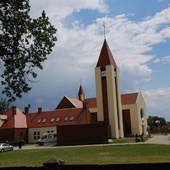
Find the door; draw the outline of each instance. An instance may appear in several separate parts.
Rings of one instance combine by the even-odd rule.
[[[131,131],[131,122],[130,115],[130,111],[128,108],[127,110],[123,110],[122,112],[123,116],[123,125],[124,133],[124,137],[128,137],[132,136]]]

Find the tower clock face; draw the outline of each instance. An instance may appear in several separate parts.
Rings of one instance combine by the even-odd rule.
[[[101,72],[101,77],[106,77],[106,71],[104,70],[102,71]]]

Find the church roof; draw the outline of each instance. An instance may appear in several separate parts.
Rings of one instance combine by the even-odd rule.
[[[115,69],[117,67],[116,63],[113,57],[109,47],[107,43],[106,39],[105,39],[100,53],[98,61],[96,67],[100,67],[100,68],[104,69],[106,65],[113,65]]]
[[[121,97],[122,105],[126,105],[135,104],[137,103],[138,94],[140,93],[131,93],[129,94],[122,94]]]
[[[74,98],[70,98],[66,96],[64,96],[62,100],[60,102],[56,108],[57,109],[72,108],[82,108],[82,101],[78,100],[80,99]]]
[[[96,98],[88,98],[83,101],[86,102],[88,104],[88,108],[96,108],[97,106],[96,102]]]
[[[138,103],[137,102],[138,97],[139,93],[137,91],[136,93],[122,94],[121,97],[122,106],[125,105],[130,105]],[[96,102],[96,98],[88,98],[83,101],[88,103],[88,108],[96,108],[97,106]]]

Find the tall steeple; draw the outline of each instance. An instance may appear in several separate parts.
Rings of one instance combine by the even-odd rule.
[[[116,138],[123,137],[123,132],[122,111],[121,104],[120,85],[119,70],[113,57],[109,47],[107,43],[106,39],[105,39],[101,50],[97,64],[95,69],[96,87],[97,110],[97,112],[99,121],[104,121],[110,128],[110,137],[112,138]]]
[[[104,69],[107,65],[111,65],[115,68],[117,67],[116,63],[113,57],[107,42],[106,39],[105,39],[100,53],[98,61],[96,67],[101,67],[99,68]]]
[[[85,94],[83,90],[81,83],[78,91],[78,93],[77,98],[81,101],[83,101],[85,98]]]

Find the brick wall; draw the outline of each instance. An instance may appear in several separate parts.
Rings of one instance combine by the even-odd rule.
[[[26,128],[22,128],[16,129],[10,128],[12,129],[0,129],[0,140],[14,141],[19,140],[24,140],[27,144],[28,140],[28,130]]]
[[[108,126],[104,124],[86,124],[82,125],[76,125],[62,126],[58,126],[57,129],[57,144],[61,145],[70,144],[79,144],[96,143],[103,143],[108,141]]]

